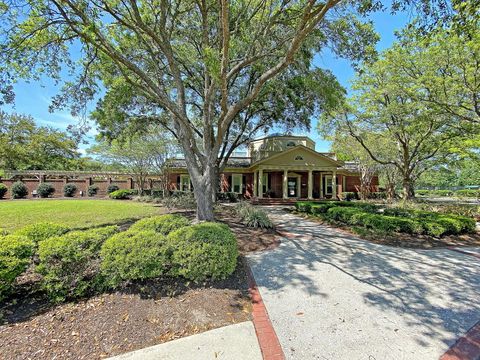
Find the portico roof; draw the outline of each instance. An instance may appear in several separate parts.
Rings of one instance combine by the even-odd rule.
[[[260,160],[254,163],[250,166],[251,168],[266,165],[290,166],[295,165],[313,167],[342,167],[343,162],[335,160],[316,151],[302,145],[298,145],[296,146],[284,151]]]

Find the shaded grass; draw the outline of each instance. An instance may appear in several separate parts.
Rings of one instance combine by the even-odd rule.
[[[33,223],[48,221],[64,225],[76,229],[116,223],[134,219],[138,219],[149,216],[162,214],[166,212],[164,208],[150,204],[129,201],[109,200],[36,200],[14,201],[0,201],[0,227],[10,230],[15,230]]]

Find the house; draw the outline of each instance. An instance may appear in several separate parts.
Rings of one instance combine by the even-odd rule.
[[[355,163],[339,161],[334,153],[323,153],[315,151],[315,142],[308,137],[300,136],[273,135],[251,141],[247,147],[246,157],[231,157],[220,177],[220,191],[237,193],[245,198],[281,198],[285,199],[294,198],[319,199],[339,198],[342,192],[358,192],[360,187],[360,174]],[[169,183],[170,190],[191,191],[192,187],[184,159],[169,159],[170,167]],[[374,176],[371,191],[377,191],[378,183],[378,177]]]

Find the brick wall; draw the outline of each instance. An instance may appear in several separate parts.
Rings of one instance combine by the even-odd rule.
[[[81,190],[83,193],[83,197],[87,197],[89,192],[87,192],[89,185],[96,185],[99,189],[96,196],[101,198],[107,194],[107,189],[110,184],[115,184],[121,189],[126,189],[139,188],[133,178],[121,179],[96,179],[86,178],[84,179],[48,179],[44,182],[52,184],[55,189],[55,191],[52,197],[56,198],[63,197],[63,188],[66,183],[73,183],[78,187],[74,197],[81,197],[80,192]],[[28,187],[28,194],[27,198],[33,198],[32,192],[37,189],[40,182],[40,180],[34,179],[23,179],[22,182]],[[11,194],[10,189],[13,183],[18,180],[12,180],[0,179],[0,182],[7,186],[8,190],[4,198],[11,198]],[[159,188],[161,183],[159,180],[154,180],[150,181],[147,181],[145,186],[147,189],[151,188],[150,185],[154,188]]]

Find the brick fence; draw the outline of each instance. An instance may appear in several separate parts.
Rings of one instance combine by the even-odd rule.
[[[68,183],[74,183],[77,187],[74,197],[88,197],[88,187],[95,184],[98,188],[96,197],[105,197],[107,193],[107,189],[109,185],[115,185],[122,189],[138,189],[139,187],[133,176],[126,174],[117,175],[116,177],[105,176],[101,177],[95,176],[76,176],[74,177],[70,174],[63,175],[56,172],[54,176],[41,173],[36,174],[29,172],[25,177],[17,174],[13,177],[6,179],[0,178],[0,182],[7,186],[8,190],[3,198],[11,198],[11,194],[10,189],[13,183],[20,181],[24,183],[28,189],[28,193],[27,198],[33,198],[33,191],[37,189],[41,182],[52,184],[55,189],[54,193],[51,197],[59,198],[63,196],[63,187]],[[161,181],[157,178],[147,178],[144,188],[147,190],[154,189],[161,189]]]

